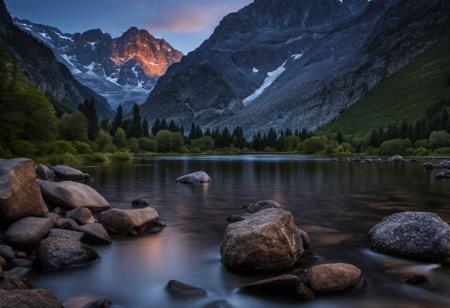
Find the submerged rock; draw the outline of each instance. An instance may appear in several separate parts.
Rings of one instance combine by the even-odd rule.
[[[148,207],[150,206],[150,202],[147,200],[143,198],[140,198],[133,200],[131,204],[133,208],[141,208]]]
[[[222,261],[225,266],[233,270],[248,271],[274,271],[287,269],[295,265],[301,258],[304,251],[304,246],[302,238],[298,228],[295,224],[291,213],[282,209],[266,209],[254,214],[247,216],[245,220],[229,224],[226,229],[224,239],[221,248]]]
[[[11,291],[0,290],[0,308],[22,307],[31,308],[63,308],[63,305],[59,303],[56,297],[47,290],[39,289],[30,289],[28,290],[9,290]]]
[[[83,208],[78,208],[71,210],[66,213],[66,217],[74,219],[76,221],[80,224],[85,225],[83,224],[88,224],[95,223],[95,219],[92,214],[92,213],[88,208],[82,207]]]
[[[135,235],[146,231],[159,224],[159,215],[157,211],[150,207],[146,208],[129,210],[113,209],[101,213],[100,218],[100,222],[106,229],[106,230],[112,234],[125,235]]]
[[[89,175],[77,169],[67,166],[62,165],[58,165],[51,168],[56,178],[61,179],[59,180],[80,181],[84,181],[89,179],[90,177]]]
[[[176,182],[186,184],[196,184],[207,183],[211,183],[212,181],[211,177],[205,172],[203,171],[198,171],[193,173],[185,175],[184,175],[176,179]]]
[[[341,292],[356,290],[354,289],[362,286],[363,280],[362,273],[360,269],[352,265],[343,263],[336,263],[332,264],[324,264],[315,266],[307,270],[305,276],[305,283],[316,293]]]
[[[56,270],[75,265],[79,265],[91,262],[97,259],[98,255],[93,248],[77,240],[61,238],[56,238],[47,238],[42,241],[40,247],[36,250],[37,264],[40,269],[47,270]]]
[[[450,226],[437,215],[429,212],[403,212],[388,216],[370,230],[369,235],[372,249],[379,252],[394,256],[412,259],[435,262],[441,262],[449,256],[449,244]]]
[[[54,224],[54,221],[48,218],[28,217],[27,218],[23,218],[17,221],[9,227],[5,234],[5,238],[8,243],[15,247],[21,248],[25,250],[33,250],[38,247],[41,240],[47,235]]]
[[[107,209],[111,206],[106,199],[95,190],[89,186],[81,183],[71,181],[55,182],[43,181],[39,180],[38,183],[40,184],[44,198],[50,205],[62,207],[66,209],[73,209],[85,207],[95,212],[100,212]]]
[[[189,297],[199,297],[206,296],[207,294],[205,290],[200,288],[194,287],[178,281],[174,280],[170,280],[167,285],[167,289],[169,293],[176,296]]]
[[[31,216],[42,216],[48,212],[47,207],[42,197],[39,186],[36,182],[36,175],[34,161],[22,158],[7,160],[0,160],[0,224],[14,221],[20,218]]]
[[[251,203],[247,205],[244,206],[244,209],[249,213],[255,213],[265,209],[274,208],[280,208],[282,207],[281,204],[276,201],[272,200],[260,200],[262,201],[258,201],[255,203]]]

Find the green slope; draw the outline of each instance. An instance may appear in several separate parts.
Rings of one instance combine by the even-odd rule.
[[[450,75],[450,41],[437,43],[430,47],[406,66],[382,82],[365,97],[343,112],[332,122],[320,129],[327,132],[340,132],[344,134],[352,134],[363,135],[375,128],[386,127],[390,123],[407,121],[414,122],[424,115],[428,107],[445,97],[450,97],[449,79]]]

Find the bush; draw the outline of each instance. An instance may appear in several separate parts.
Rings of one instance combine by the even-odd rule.
[[[415,150],[414,156],[428,156],[429,154],[429,153],[428,149],[421,147]]]
[[[139,148],[144,151],[151,152],[157,152],[157,145],[155,141],[155,140],[145,137],[143,137],[138,140],[139,144]]]
[[[418,140],[414,143],[414,147],[417,148],[428,148],[429,146],[429,144],[428,139],[420,139],[422,140]]]
[[[128,142],[127,141],[127,137],[125,131],[122,129],[124,128],[118,128],[114,136],[114,140],[113,141],[116,147],[117,146],[119,148],[123,148],[127,147]]]
[[[100,130],[97,137],[95,141],[98,146],[100,151],[105,152],[110,152],[112,148],[113,150],[112,143],[112,138],[110,134],[103,130]]]
[[[12,151],[15,156],[28,157],[32,157],[36,154],[37,150],[36,146],[32,143],[24,140],[15,140],[17,141],[13,141],[10,145],[10,147]]]
[[[83,161],[84,164],[96,163],[103,163],[107,161],[108,159],[105,154],[101,153],[93,153],[89,154],[85,154],[81,155],[81,157]]]
[[[2,146],[0,146],[0,158],[8,159],[14,156],[13,155],[8,149],[7,149]]]
[[[403,154],[407,156],[415,156],[416,150],[413,148],[407,148],[404,152]]]
[[[302,153],[307,154],[316,154],[324,151],[328,141],[328,138],[325,136],[314,136],[305,140],[302,145]]]
[[[77,141],[73,143],[73,147],[74,146],[78,153],[83,154],[92,154],[93,152],[93,150],[90,145],[84,142]]]
[[[354,151],[353,147],[348,143],[342,143],[336,148],[335,153],[338,155],[348,155],[353,153]]]
[[[78,152],[71,142],[63,140],[59,140],[54,143],[52,153],[55,154],[63,154],[67,153],[74,154],[78,154]]]
[[[383,142],[381,146],[379,151],[381,156],[382,155],[395,155],[400,154],[398,155],[404,154],[404,153],[406,149],[411,147],[411,143],[409,139],[405,138],[407,139],[394,139]]]
[[[280,150],[290,152],[288,151],[293,151],[297,148],[296,147],[300,141],[301,141],[299,137],[295,136],[281,136],[279,140],[279,144]]]
[[[66,153],[64,154],[55,154],[43,157],[44,158],[38,158],[37,161],[41,163],[43,163],[47,165],[63,165],[78,166],[82,165],[83,161],[82,160],[79,156],[74,155],[70,153]]]
[[[214,140],[209,136],[204,136],[202,137],[197,139],[191,140],[191,144],[193,148],[197,149],[202,152],[204,152],[209,151],[214,149]]]
[[[433,131],[430,136],[429,139],[429,143],[430,147],[434,149],[446,147],[450,147],[450,134],[445,131]]]
[[[167,130],[162,130],[157,133],[156,137],[155,137],[159,153],[160,152],[176,152],[181,151],[182,148],[184,144],[184,140],[183,137],[180,132],[171,132]]]
[[[88,139],[88,123],[86,117],[80,112],[76,112],[74,113],[65,113],[61,118],[58,123],[59,135],[61,139],[75,141],[75,140],[84,141]]]
[[[138,141],[136,138],[131,138],[128,143],[128,149],[133,153],[139,153],[140,151],[140,149]]]
[[[439,148],[434,151],[433,154],[438,155],[450,155],[450,147],[442,147],[444,148]]]
[[[110,155],[110,159],[113,161],[128,161],[132,159],[132,155],[128,152],[122,151],[121,152],[117,152],[113,153]]]

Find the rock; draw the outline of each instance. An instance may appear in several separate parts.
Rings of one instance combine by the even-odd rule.
[[[6,264],[6,260],[1,256],[0,257],[0,268],[5,268]]]
[[[312,245],[308,234],[304,231],[300,229],[298,229],[298,231],[302,239],[303,244],[303,248],[306,250],[312,250]]]
[[[20,251],[16,251],[15,253],[15,257],[18,258],[28,258],[28,254],[24,252]]]
[[[227,218],[228,223],[229,222],[232,223],[241,221],[245,219],[245,216],[243,215],[232,215]]]
[[[47,207],[42,197],[40,189],[36,182],[36,176],[34,162],[28,159],[19,158],[8,160],[0,160],[0,224],[14,221],[20,218],[31,216],[42,216],[48,212]]]
[[[15,257],[14,249],[7,245],[0,245],[0,256],[4,258],[6,261],[10,261],[14,259]]]
[[[31,268],[27,267],[16,267],[9,270],[8,273],[11,273],[16,275],[21,278],[26,277],[31,270]]]
[[[134,200],[133,200],[131,205],[135,208],[140,208],[149,207],[150,205],[149,201],[143,198],[139,198]]]
[[[70,299],[69,301],[64,303],[64,307],[67,308],[108,308],[112,305],[112,301],[109,299],[105,298],[101,298],[94,296],[80,296],[82,297],[74,298]]]
[[[36,252],[38,267],[44,270],[57,270],[65,267],[84,264],[96,260],[98,256],[95,250],[91,247],[76,240],[60,238],[47,238],[42,241],[40,246]]]
[[[66,218],[71,218],[78,222],[78,223],[83,225],[86,224],[90,224],[95,223],[95,219],[93,216],[91,211],[87,208],[82,207],[84,208],[77,208],[70,211],[66,213]]]
[[[425,274],[421,273],[410,273],[404,280],[404,281],[406,284],[415,285],[425,283],[429,281],[427,276]]]
[[[78,230],[79,231],[84,233],[81,240],[83,242],[92,245],[99,245],[110,244],[111,240],[109,235],[107,231],[102,224],[98,223],[94,223],[90,224],[87,224],[79,227]]]
[[[214,300],[204,305],[203,308],[233,308],[233,306],[227,301],[223,299],[218,299],[220,300]]]
[[[206,291],[203,289],[191,286],[175,280],[170,280],[168,283],[167,288],[168,292],[173,295],[177,296],[186,297],[202,297],[207,295]]]
[[[58,165],[51,168],[56,178],[61,179],[59,180],[78,181],[85,181],[89,179],[90,177],[89,175],[77,169],[67,166],[62,165]]]
[[[185,175],[184,175],[176,179],[177,184],[178,183],[189,184],[192,184],[211,183],[212,181],[211,177],[205,172],[203,171],[200,171]]]
[[[22,267],[29,268],[33,267],[34,263],[31,260],[23,258],[16,258],[11,261],[11,265],[14,267]]]
[[[390,162],[396,162],[403,161],[403,157],[399,155],[396,155],[391,157],[387,160]]]
[[[48,234],[54,223],[51,219],[47,218],[27,217],[28,218],[23,218],[17,221],[9,227],[5,234],[5,238],[8,243],[15,247],[18,247],[25,250],[34,250],[38,246],[40,241]]]
[[[109,233],[114,234],[124,235],[128,234],[131,235],[135,235],[141,233],[158,224],[159,220],[159,215],[157,211],[150,207],[145,208],[129,210],[116,209],[112,209],[101,213],[100,217],[100,221]]]
[[[110,204],[99,193],[89,186],[81,183],[69,181],[55,182],[43,181],[39,180],[38,183],[40,184],[44,198],[48,203],[54,206],[60,206],[67,209],[72,209],[86,207],[95,212],[100,212],[109,208]]]
[[[31,289],[29,290],[9,290],[11,291],[0,290],[0,308],[22,307],[27,308],[63,308],[63,305],[59,303],[56,297],[46,290],[40,289]]]
[[[249,213],[255,213],[265,209],[272,208],[279,208],[283,207],[277,202],[273,200],[263,200],[255,203],[251,203],[243,207]]]
[[[55,225],[56,228],[65,229],[76,230],[79,226],[75,220],[70,218],[61,218],[59,219],[58,219]]]
[[[61,216],[59,214],[52,212],[48,212],[50,213],[45,214],[45,217],[50,219],[54,221],[55,224],[59,218],[60,220]]]
[[[294,297],[304,300],[311,300],[314,296],[313,292],[306,286],[302,282],[297,276],[289,274],[278,276],[272,278],[261,280],[244,286],[239,289],[243,292],[260,294],[267,295],[276,295],[274,296],[282,295]]]
[[[439,171],[438,170],[435,174],[434,172],[434,177],[437,179],[450,179],[450,170],[448,169],[443,169]]]
[[[437,215],[429,212],[403,212],[388,216],[372,228],[369,232],[370,240],[372,249],[379,252],[399,257],[418,260],[434,262],[443,262],[449,254],[449,244],[450,226]]]
[[[226,227],[224,240],[221,247],[221,251],[222,261],[225,266],[233,270],[250,271],[276,271],[290,268],[298,262],[302,256],[304,249],[301,235],[298,230],[299,230],[295,224],[291,213],[282,209],[267,209],[247,216],[245,220],[230,224]]]
[[[3,277],[3,279],[0,279],[0,290],[4,290],[23,289],[29,289],[31,288],[31,284],[25,280],[21,279],[17,274],[10,272],[4,272]]]
[[[51,238],[60,238],[77,240],[81,240],[84,234],[81,232],[70,230],[54,228],[55,229],[51,229],[49,234],[48,237]]]
[[[332,264],[324,264],[315,266],[307,270],[305,274],[305,282],[310,287],[313,292],[318,293],[338,292],[351,291],[361,286],[363,281],[361,270],[353,265],[341,263],[336,263]]]
[[[36,173],[38,178],[42,180],[48,180],[54,176],[53,172],[46,166],[42,164],[38,164],[36,167]]]

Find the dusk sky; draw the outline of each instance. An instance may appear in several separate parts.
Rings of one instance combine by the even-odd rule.
[[[213,31],[220,21],[226,14],[236,11],[253,1],[251,0],[127,0],[79,0],[75,1],[61,0],[5,0],[8,8],[13,16],[28,19],[34,22],[54,26],[67,33],[81,32],[94,28],[99,28],[115,37],[119,36],[131,26],[135,26],[146,29],[154,35],[165,39],[176,48],[186,53],[198,47]]]

